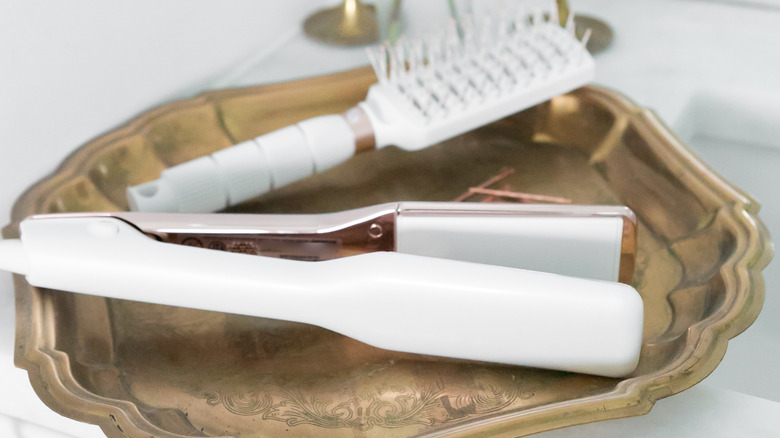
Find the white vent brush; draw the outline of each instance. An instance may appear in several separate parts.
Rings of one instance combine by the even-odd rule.
[[[379,81],[371,87],[365,100],[343,114],[316,117],[165,170],[157,180],[127,189],[128,202],[131,210],[157,212],[206,212],[220,210],[342,163],[356,153],[392,145],[408,150],[419,150],[474,129],[532,106],[588,83],[594,76],[594,62],[585,48],[587,36],[580,42],[574,37],[572,21],[564,29],[557,24],[557,11],[554,7],[548,10],[537,9],[529,14],[520,9],[494,20],[487,17],[477,25],[468,21],[460,38],[454,24],[438,36],[421,39],[402,39],[394,46],[384,46],[367,51]]]

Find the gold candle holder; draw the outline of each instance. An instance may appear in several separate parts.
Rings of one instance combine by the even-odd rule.
[[[378,42],[379,35],[375,9],[374,5],[366,5],[357,0],[345,0],[342,4],[336,7],[319,11],[308,17],[304,24],[304,31],[309,37],[328,44],[343,46],[363,45]]]

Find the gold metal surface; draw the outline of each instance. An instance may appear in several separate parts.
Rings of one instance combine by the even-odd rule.
[[[611,91],[586,87],[447,142],[415,153],[389,148],[358,155],[345,164],[236,207],[236,212],[328,212],[399,200],[449,200],[509,165],[518,171],[506,178],[515,190],[569,198],[580,204],[626,204],[638,215],[637,270],[633,282],[645,302],[644,346],[635,375],[620,379],[403,354],[376,349],[337,334],[309,325],[139,303],[32,288],[20,276],[15,277],[17,314],[15,364],[27,370],[38,395],[49,407],[73,419],[99,424],[110,437],[289,437],[519,436],[570,425],[647,413],[655,401],[693,386],[713,371],[725,353],[727,342],[754,322],[763,301],[764,286],[761,272],[772,256],[768,233],[757,216],[759,204],[710,170],[651,113]],[[161,169],[312,116],[343,111],[361,101],[374,76],[368,68],[335,75],[284,84],[208,93],[196,98],[159,107],[80,148],[55,172],[27,191],[16,203],[5,237],[15,237],[19,221],[33,213],[126,209],[123,188],[157,178]]]
[[[586,32],[591,32],[586,47],[589,52],[594,55],[604,51],[611,45],[613,38],[613,30],[606,22],[598,18],[579,14],[575,14],[574,19],[575,31],[577,38],[581,40]],[[562,27],[566,26],[571,11],[567,0],[556,0],[556,4],[558,11],[559,23]]]
[[[637,251],[637,228],[636,217],[623,216],[623,228],[621,244],[621,254],[618,277],[618,281],[627,284],[631,284],[635,272]]]
[[[589,29],[591,33],[587,43],[586,48],[591,54],[595,55],[604,51],[611,45],[614,37],[614,33],[611,27],[604,21],[598,18],[586,15],[576,14],[574,19],[575,25],[575,30],[577,37],[581,39]]]
[[[319,11],[307,18],[303,25],[305,33],[310,37],[329,44],[345,46],[373,44],[379,40],[378,27],[374,5],[366,5],[357,0],[345,0],[339,6]]]
[[[556,0],[556,5],[558,12],[559,19],[559,23],[561,27],[565,27],[567,23],[569,17],[570,9],[567,0]]]

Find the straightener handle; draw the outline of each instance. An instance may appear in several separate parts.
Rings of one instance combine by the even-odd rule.
[[[27,219],[21,223],[21,239],[30,263],[26,279],[35,286],[152,303],[288,320],[318,325],[384,349],[448,357],[538,367],[618,377],[632,372],[637,363],[642,337],[643,304],[636,291],[627,285],[510,268],[390,252],[378,252],[320,262],[306,262],[247,255],[157,242],[120,219],[95,217]]]

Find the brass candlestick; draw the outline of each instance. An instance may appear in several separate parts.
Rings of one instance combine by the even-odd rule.
[[[589,29],[591,30],[591,35],[587,43],[587,49],[592,54],[596,54],[606,50],[611,43],[614,35],[612,28],[605,22],[594,17],[575,14],[574,22],[575,24],[575,32],[578,38],[582,38],[585,32]],[[567,22],[570,11],[567,0],[556,0],[559,13],[559,18],[561,26],[565,26]]]
[[[358,0],[346,0],[339,6],[319,11],[309,17],[304,23],[304,31],[310,37],[329,44],[344,46],[363,45],[378,42],[379,36],[375,9],[374,5],[365,5]]]

